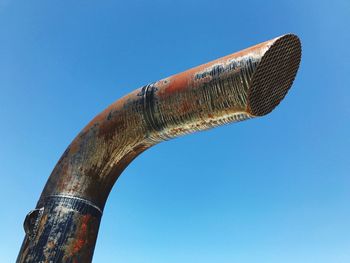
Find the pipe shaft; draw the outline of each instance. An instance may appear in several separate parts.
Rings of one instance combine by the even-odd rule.
[[[103,209],[109,193],[118,177],[129,163],[141,153],[157,143],[185,134],[210,128],[227,123],[239,121],[267,114],[275,108],[284,97],[291,86],[300,63],[301,51],[300,40],[294,35],[288,34],[255,46],[142,87],[115,102],[92,120],[78,135],[69,146],[56,165],[47,182],[35,209],[26,216],[25,225],[26,235],[16,262],[91,262]]]

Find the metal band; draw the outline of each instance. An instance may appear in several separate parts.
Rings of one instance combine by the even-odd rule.
[[[99,214],[100,215],[102,215],[103,211],[102,209],[92,202],[83,198],[74,196],[66,195],[52,195],[45,198],[45,203],[47,202],[52,203],[52,202],[69,207],[70,208],[78,211],[82,213],[88,212],[89,210],[93,210]]]
[[[160,119],[155,116],[156,106],[155,91],[156,93],[157,89],[154,85],[155,84],[151,83],[142,87],[140,95],[144,96],[143,97],[143,104],[144,112],[143,110],[144,117],[148,126],[150,129],[158,132],[164,129],[165,125]]]

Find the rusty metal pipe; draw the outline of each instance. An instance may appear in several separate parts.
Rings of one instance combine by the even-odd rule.
[[[26,235],[16,262],[91,262],[103,209],[109,193],[120,174],[133,159],[148,148],[160,142],[180,135],[210,128],[227,123],[239,121],[267,114],[273,110],[284,97],[291,86],[299,66],[301,55],[301,45],[297,36],[288,34],[260,44],[247,49],[139,88],[111,105],[91,121],[76,137],[64,153],[55,167],[46,184],[35,209],[27,215],[24,224]]]

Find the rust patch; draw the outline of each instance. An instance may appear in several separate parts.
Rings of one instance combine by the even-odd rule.
[[[24,242],[17,262],[91,262],[101,214],[92,216],[94,206],[101,212],[110,191],[118,177],[131,161],[148,148],[162,141],[185,134],[211,128],[228,123],[235,122],[267,113],[282,100],[295,76],[300,60],[298,54],[292,52],[300,49],[300,43],[291,35],[285,35],[177,74],[152,84],[152,88],[147,97],[147,89],[138,89],[114,103],[97,116],[82,130],[62,156],[49,178],[37,206],[46,208],[38,226],[37,235],[30,242],[27,236]],[[279,49],[263,61],[264,54],[282,40],[284,48]],[[62,198],[57,202],[48,198],[58,194],[76,197],[75,201]],[[280,70],[277,65],[284,67],[284,61],[290,62],[291,67]],[[293,38],[294,49],[287,48]],[[78,202],[78,198],[87,202]],[[275,70],[269,70],[275,66]]]

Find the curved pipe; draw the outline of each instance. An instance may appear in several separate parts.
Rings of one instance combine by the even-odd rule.
[[[274,109],[284,97],[291,86],[299,66],[301,55],[301,45],[297,36],[288,34],[186,71],[145,86],[134,91],[111,105],[91,121],[76,137],[61,157],[48,180],[35,209],[28,214],[24,223],[26,234],[17,262],[91,262],[100,221],[105,203],[110,191],[120,174],[133,159],[148,148],[160,142],[180,135],[210,128],[227,123],[265,115]]]

